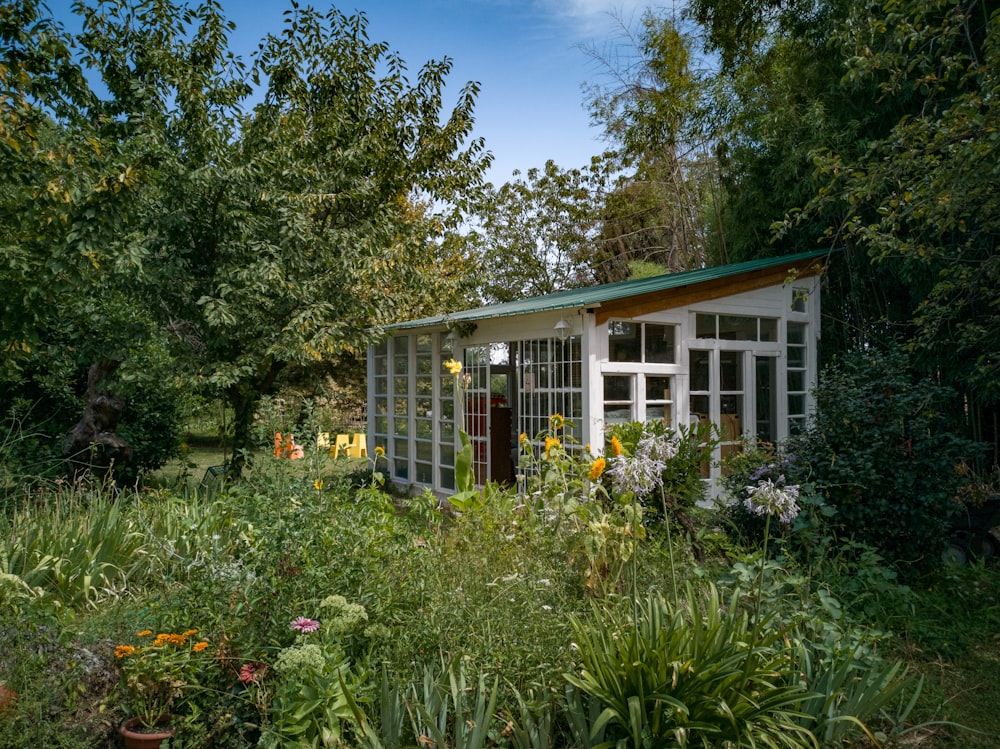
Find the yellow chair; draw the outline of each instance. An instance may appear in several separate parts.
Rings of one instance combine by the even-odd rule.
[[[367,458],[366,434],[359,433],[354,435],[348,451],[348,456],[355,458]]]
[[[330,458],[337,458],[342,451],[349,455],[351,443],[350,436],[347,434],[338,434],[333,445],[330,449]]]

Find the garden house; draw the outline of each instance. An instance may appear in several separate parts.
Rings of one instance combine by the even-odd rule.
[[[564,443],[588,444],[599,453],[607,427],[620,422],[661,420],[671,426],[712,423],[719,428],[720,442],[704,475],[708,481],[719,477],[719,459],[736,449],[743,435],[772,442],[784,440],[803,425],[811,407],[811,390],[817,379],[817,344],[820,332],[820,279],[827,252],[818,251],[583,288],[386,326],[385,337],[368,352],[368,449],[383,448],[389,477],[395,484],[447,493],[455,489],[455,456],[460,445],[456,413],[471,439],[476,483],[515,481],[520,434],[533,439],[548,427],[550,414],[561,414],[567,422]],[[459,389],[444,363],[453,358],[462,363]]]

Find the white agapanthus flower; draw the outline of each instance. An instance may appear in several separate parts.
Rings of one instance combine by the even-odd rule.
[[[746,486],[747,496],[744,501],[744,505],[747,510],[759,516],[768,515],[776,517],[783,523],[787,525],[796,517],[800,510],[797,501],[799,497],[799,485],[784,485],[784,476],[779,476],[777,483],[769,478],[760,481],[754,486]]]
[[[668,462],[678,455],[678,442],[676,436],[651,432],[644,429],[643,434],[637,443],[634,455],[630,457],[621,455],[611,458],[606,472],[611,478],[614,490],[620,494],[633,492],[638,496],[647,495],[662,486],[663,474]]]

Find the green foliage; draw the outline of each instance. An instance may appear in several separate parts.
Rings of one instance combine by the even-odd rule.
[[[487,186],[476,207],[477,222],[465,240],[479,262],[479,294],[486,303],[505,302],[586,285],[603,274],[603,270],[595,267],[595,235],[600,216],[601,197],[610,181],[607,168],[598,158],[590,166],[579,169],[561,169],[550,160],[540,169],[534,168],[499,187]]]
[[[599,701],[604,708],[592,730],[605,728],[610,734],[601,747],[740,746],[759,743],[772,746],[812,746],[815,742],[808,730],[795,723],[797,705],[808,695],[782,651],[780,635],[751,622],[738,604],[738,593],[727,603],[711,585],[704,593],[689,585],[686,589],[686,600],[673,604],[654,596],[643,603],[634,627],[612,620],[589,627],[574,619],[574,636],[579,649],[580,671],[565,675],[568,682]]]
[[[238,470],[258,397],[275,389],[280,375],[363,347],[377,325],[447,305],[461,283],[465,264],[448,232],[458,225],[461,205],[478,184],[489,159],[480,140],[470,138],[477,84],[467,83],[450,109],[442,100],[451,60],[431,61],[412,76],[386,43],[369,41],[366,17],[293,5],[282,28],[264,38],[250,70],[228,49],[231,27],[214,1],[192,9],[175,2],[137,4],[124,0],[73,4],[83,29],[73,37],[47,18],[40,3],[6,10],[0,24],[2,121],[2,283],[16,292],[6,297],[0,343],[17,355],[4,365],[7,381],[32,364],[59,321],[54,308],[77,328],[103,313],[103,289],[116,289],[126,310],[152,318],[170,339],[176,367],[214,396],[224,395],[233,409]],[[155,399],[136,411],[151,421],[163,414],[165,404]],[[248,108],[251,82],[260,86],[258,104]],[[100,94],[86,87],[93,78],[102,81]]]
[[[960,430],[949,417],[952,391],[928,377],[913,373],[906,356],[894,348],[854,352],[825,369],[816,393],[817,411],[805,434],[788,446],[828,503],[836,508],[836,532],[842,539],[854,538],[880,551],[888,560],[922,566],[937,565],[951,521],[960,507],[957,499],[967,466],[975,460],[979,448],[960,436]]]
[[[34,593],[60,607],[95,607],[123,595],[133,577],[141,576],[151,566],[145,534],[121,503],[112,502],[112,497],[98,493],[92,496],[65,489],[31,499],[31,506],[23,506],[0,516],[0,572],[15,576],[24,582]]]

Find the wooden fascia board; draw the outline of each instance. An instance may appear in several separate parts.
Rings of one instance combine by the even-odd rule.
[[[695,285],[660,291],[604,302],[596,310],[595,317],[597,325],[603,325],[613,318],[631,319],[659,311],[671,309],[787,283],[796,279],[812,277],[823,273],[822,261],[814,260],[804,264],[783,265],[729,277],[706,281]]]

